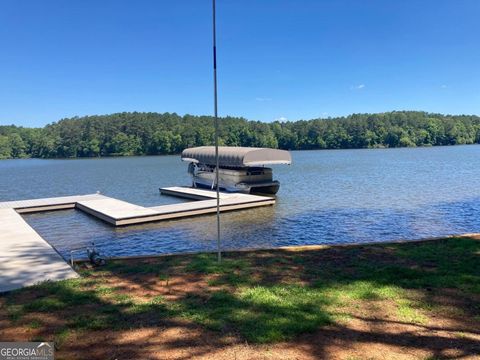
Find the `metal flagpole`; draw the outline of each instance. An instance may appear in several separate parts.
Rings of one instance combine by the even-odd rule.
[[[216,171],[215,177],[216,189],[216,195],[217,207],[216,211],[217,227],[217,250],[218,262],[221,262],[221,255],[220,228],[220,205],[219,182],[219,160],[218,147],[219,127],[218,118],[217,95],[217,75],[216,52],[216,1],[212,0],[213,9],[213,64],[214,86],[214,115],[215,137],[215,149]]]

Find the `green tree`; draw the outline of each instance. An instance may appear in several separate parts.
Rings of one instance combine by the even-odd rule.
[[[9,141],[9,145],[11,150],[11,156],[15,158],[21,158],[26,156],[25,150],[26,146],[23,140],[18,133],[13,133],[8,137]]]
[[[0,159],[7,159],[11,157],[12,157],[12,150],[11,148],[9,139],[5,136],[0,135]]]
[[[125,156],[132,155],[137,155],[141,152],[140,140],[136,136],[132,135],[127,135],[124,133],[119,133],[113,137],[111,145],[112,147],[112,154]]]
[[[231,146],[250,146],[269,147],[293,150],[419,146],[431,146],[480,143],[480,117],[464,115],[455,116],[413,111],[394,111],[394,112],[375,114],[354,114],[345,117],[266,123],[235,117],[220,118],[220,134],[219,143]],[[97,115],[64,119],[41,128],[27,128],[12,126],[0,126],[0,157],[83,157],[116,155],[173,154],[179,153],[186,147],[206,145],[213,145],[214,127],[213,117],[207,116],[180,115],[173,113],[128,113],[124,112],[108,115]]]

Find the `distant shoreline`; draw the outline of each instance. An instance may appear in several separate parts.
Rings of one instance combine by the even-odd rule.
[[[219,144],[229,146],[264,147],[294,150],[357,149],[420,147],[475,144],[480,142],[480,117],[475,115],[446,115],[415,111],[394,111],[389,113],[367,114],[353,114],[346,117],[265,123],[258,121],[250,121],[243,118],[225,117],[220,119]],[[13,126],[0,126],[0,159],[11,158],[89,158],[117,156],[170,155],[178,154],[185,148],[214,144],[214,122],[212,116],[180,116],[174,113],[118,113],[109,115],[78,117],[64,119],[41,128],[28,128]]]
[[[181,152],[174,154],[155,154],[133,155],[107,155],[91,157],[53,157],[49,158],[35,157],[9,158],[0,158],[0,161],[15,160],[84,160],[89,159],[93,160],[98,159],[109,159],[132,158],[139,157],[137,158],[152,157],[167,157],[165,156],[177,157],[181,155]],[[381,147],[373,148],[349,148],[327,149],[294,149],[296,150],[282,149],[294,152],[306,152],[310,151],[314,152],[319,151],[338,151],[361,150],[389,150],[412,149],[419,149],[438,148],[451,147],[474,146],[480,146],[477,142],[473,144],[442,145],[419,146],[411,147],[400,147],[390,148],[386,147],[380,148]]]

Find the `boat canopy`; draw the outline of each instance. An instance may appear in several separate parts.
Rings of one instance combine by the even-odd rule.
[[[291,156],[288,151],[268,148],[238,147],[218,146],[219,156],[219,166],[230,167],[249,167],[276,164],[291,164]],[[216,165],[215,156],[215,146],[203,146],[201,147],[197,147],[185,149],[181,154],[182,161],[212,165]]]

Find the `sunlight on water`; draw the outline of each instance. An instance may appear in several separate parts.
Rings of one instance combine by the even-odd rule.
[[[292,152],[294,165],[274,167],[274,175],[282,184],[274,207],[247,210],[222,214],[222,239],[225,248],[237,248],[329,243],[350,243],[420,238],[467,232],[480,232],[480,145],[409,149],[314,151]],[[106,195],[144,206],[151,206],[184,201],[176,198],[159,195],[158,187],[190,184],[185,165],[176,156],[73,160],[14,160],[0,161],[0,201],[92,193],[99,191]],[[79,211],[63,211],[28,215],[24,217],[40,234],[66,256],[70,249],[82,247],[94,241],[106,255],[146,254],[203,250],[215,248],[215,216],[207,216],[120,228],[114,228]]]

